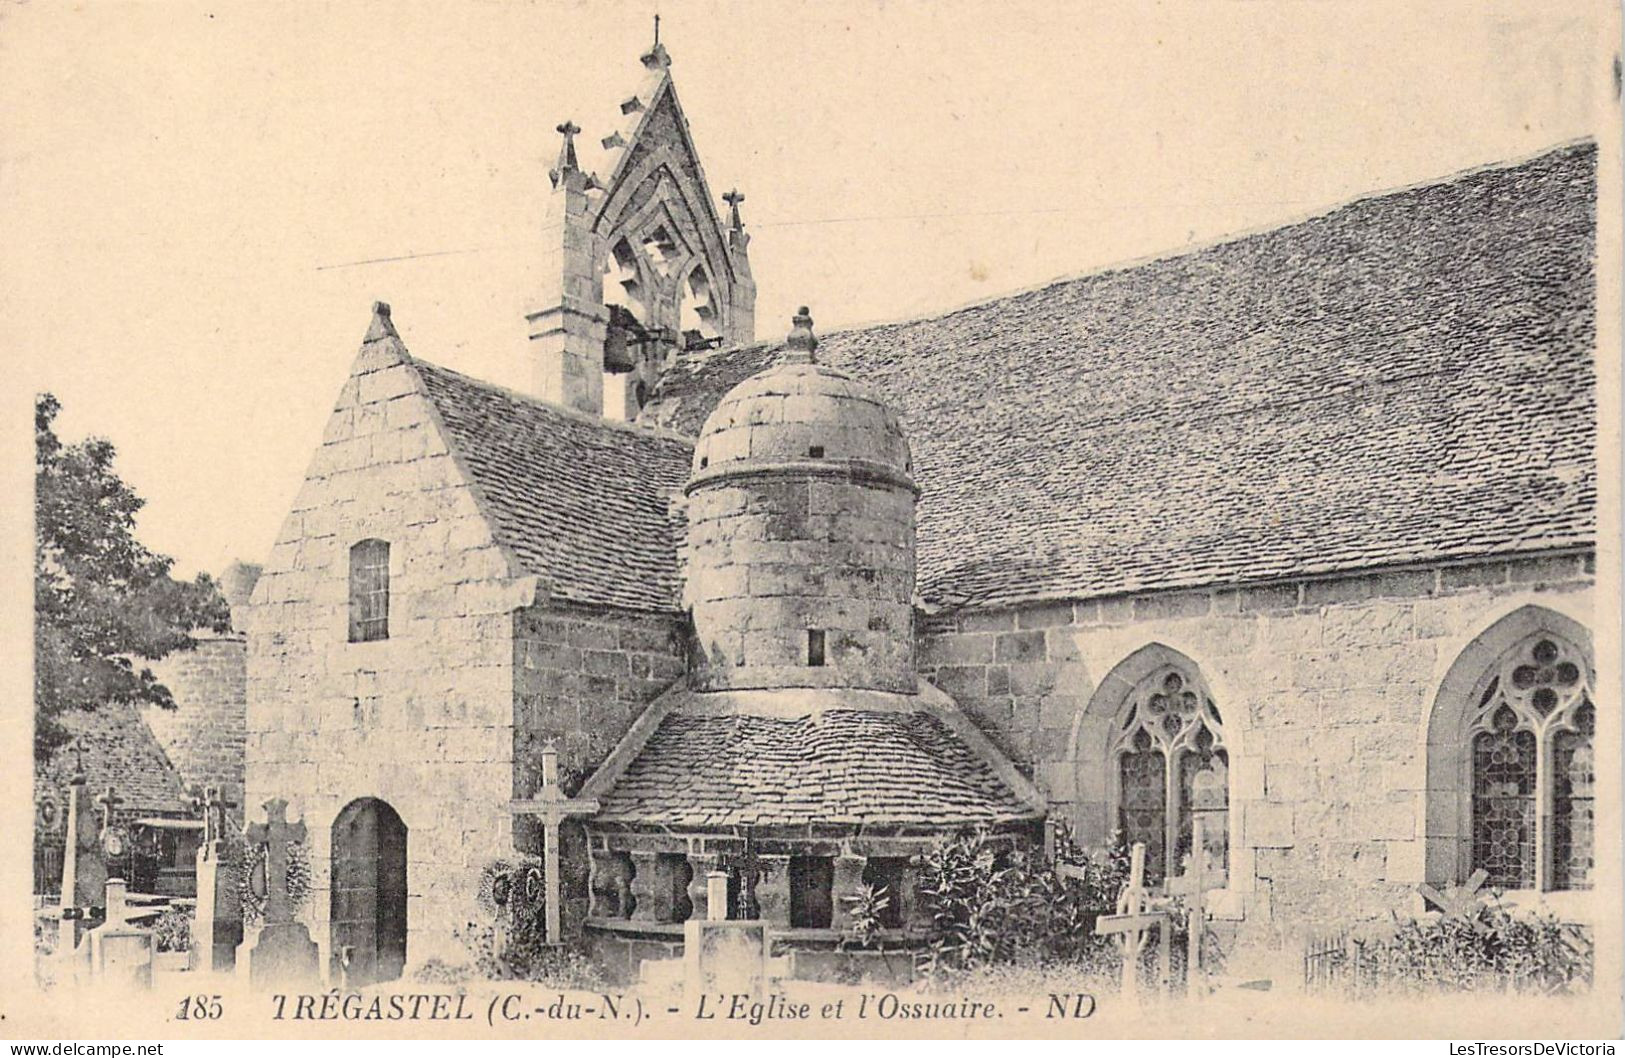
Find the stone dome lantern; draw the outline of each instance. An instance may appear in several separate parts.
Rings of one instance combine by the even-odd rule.
[[[912,602],[915,572],[915,501],[910,452],[897,415],[875,391],[816,360],[812,321],[804,307],[796,316],[783,361],[740,383],[719,402],[700,432],[688,485],[688,593],[702,657],[695,689],[842,687],[914,693],[917,687],[913,661]]]

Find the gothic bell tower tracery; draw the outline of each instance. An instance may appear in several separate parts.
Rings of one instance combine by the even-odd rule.
[[[577,139],[583,128],[568,120],[556,127],[562,141],[542,226],[544,284],[527,314],[534,393],[581,412],[634,420],[669,363],[679,352],[753,342],[755,289],[747,254],[749,239],[739,212],[744,196],[734,189],[719,200],[712,197],[670,74],[671,58],[660,41],[656,41],[641,58],[644,74],[637,91],[620,103],[620,125],[596,141],[603,154],[596,172],[584,168]],[[718,202],[727,204],[725,221]]]

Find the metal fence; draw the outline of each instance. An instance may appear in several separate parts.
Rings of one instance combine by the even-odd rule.
[[[1303,962],[1304,991],[1358,997],[1398,989],[1422,987],[1429,975],[1421,972],[1383,935],[1361,937],[1346,929],[1310,935],[1305,940]],[[1511,992],[1532,986],[1528,971],[1514,969],[1501,972],[1478,973],[1470,978],[1445,974],[1442,979],[1431,979],[1436,986],[1450,980],[1478,990]],[[1589,983],[1594,966],[1594,940],[1589,926],[1564,922],[1561,937],[1580,969],[1573,983]]]

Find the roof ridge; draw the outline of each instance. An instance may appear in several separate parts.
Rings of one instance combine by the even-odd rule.
[[[606,418],[579,411],[501,384],[478,378],[464,372],[406,353],[407,357],[414,365],[451,375],[468,384],[500,395],[514,401],[531,405],[560,417],[638,436],[650,436],[664,440],[679,442],[689,449],[693,448],[696,439],[666,427],[651,423],[628,422]]]
[[[1524,156],[1488,162],[1409,183],[1375,189],[1283,219],[1250,228],[1234,230],[1187,246],[1152,252],[1052,278],[941,309],[892,318],[876,319],[826,330],[821,337],[826,340],[833,337],[948,318],[958,314],[1076,282],[1128,271],[1160,262],[1171,261],[1315,221],[1367,202],[1452,184],[1474,176],[1514,169],[1585,146],[1596,147],[1596,138],[1588,135],[1561,141]],[[740,352],[756,347],[775,347],[783,345],[782,339],[733,347],[729,352]]]

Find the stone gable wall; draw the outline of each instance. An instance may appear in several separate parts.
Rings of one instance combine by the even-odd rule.
[[[1454,660],[1497,620],[1530,603],[1560,612],[1588,627],[1595,567],[1589,555],[1571,554],[1397,571],[1247,588],[1154,593],[990,612],[920,618],[920,673],[950,695],[1045,791],[1055,815],[1073,821],[1086,840],[1102,841],[1116,823],[1108,818],[1105,748],[1130,657],[1156,643],[1198,665],[1224,717],[1230,760],[1231,880],[1226,913],[1251,928],[1284,937],[1314,921],[1323,925],[1411,907],[1424,872],[1427,719],[1444,675]]]
[[[396,809],[408,828],[408,966],[436,954],[460,962],[468,956],[451,942],[451,932],[472,918],[475,876],[484,861],[511,852],[508,802],[513,783],[513,610],[531,600],[532,583],[513,576],[435,422],[414,370],[383,340],[365,345],[259,581],[246,619],[248,643],[247,800],[249,819],[261,819],[264,799],[283,795],[309,828],[316,891],[304,914],[327,957],[331,826],[343,806],[360,797],[378,797]],[[348,643],[348,549],[369,536],[390,542],[389,639]]]
[[[646,706],[684,675],[688,633],[685,619],[678,616],[596,608],[540,601],[514,614],[512,639],[515,697],[513,796],[531,797],[540,786],[540,751],[551,740],[559,749],[560,783],[569,795],[602,763]],[[588,861],[584,833],[577,823],[561,827],[561,865],[566,897],[562,914],[566,929],[575,930],[586,919],[588,901]],[[543,849],[540,828],[530,819],[515,820],[515,842],[519,848],[539,854]]]

